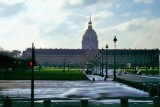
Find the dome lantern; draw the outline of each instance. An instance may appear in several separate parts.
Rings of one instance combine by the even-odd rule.
[[[90,19],[88,23],[88,28],[92,28],[91,16],[90,15]]]
[[[91,17],[90,15],[90,19],[88,23],[88,28],[85,32],[82,39],[82,49],[98,49],[98,38],[96,32],[95,33],[94,29],[92,29],[92,26]]]

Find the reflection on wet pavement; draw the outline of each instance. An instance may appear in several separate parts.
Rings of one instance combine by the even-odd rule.
[[[35,98],[80,98],[95,99],[111,97],[125,97],[123,96],[132,97],[147,97],[149,96],[148,93],[138,90],[134,88],[129,87],[123,84],[109,81],[94,81],[96,82],[88,81],[44,81],[38,80],[36,81],[35,82]],[[31,85],[29,80],[22,80],[20,81],[0,81],[0,96],[21,97],[24,98],[30,98],[30,85]]]

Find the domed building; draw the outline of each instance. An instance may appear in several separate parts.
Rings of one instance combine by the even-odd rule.
[[[92,30],[92,27],[91,16],[90,19],[88,23],[88,28],[85,32],[83,36],[82,43],[82,49],[98,49],[98,38],[96,32],[95,32],[93,28]]]
[[[60,49],[54,48],[56,49],[37,49],[36,47],[35,52],[35,56],[36,62],[40,65],[44,66],[57,67],[64,67],[64,66],[72,68],[75,67],[81,67],[83,66],[94,59],[98,59],[97,66],[102,66],[105,64],[100,62],[102,59],[102,54],[104,55],[103,60],[108,62],[108,68],[113,69],[114,61],[114,49],[103,50],[103,53],[101,49],[98,49],[98,38],[96,33],[92,27],[91,16],[90,19],[88,23],[88,28],[85,32],[82,39],[82,49]],[[123,68],[128,66],[126,65],[130,65],[130,67],[156,67],[159,65],[159,61],[158,57],[159,49],[117,49],[116,52],[117,58],[116,62],[117,64],[117,68]],[[24,52],[23,50],[22,58],[26,59],[27,58],[31,58],[32,49],[31,48],[27,48]],[[106,53],[107,51],[107,58],[105,57]]]

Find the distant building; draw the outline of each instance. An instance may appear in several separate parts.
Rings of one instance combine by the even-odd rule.
[[[81,67],[92,60],[94,58],[95,58],[98,53],[100,54],[100,49],[98,49],[98,37],[96,33],[92,28],[92,26],[91,17],[88,23],[88,28],[84,34],[82,40],[82,49],[35,49],[35,57],[38,64],[46,66],[61,67],[65,66],[74,67]],[[117,61],[116,59],[117,66],[118,68],[127,67],[137,67],[135,66],[144,67],[157,67],[159,64],[159,49],[117,49],[116,51],[116,55]],[[107,52],[108,55],[107,60],[109,67],[109,68],[113,68],[113,61],[114,49],[108,49]],[[22,56],[24,59],[29,58],[31,58],[31,48],[27,48],[23,53]],[[105,62],[105,52],[107,51],[103,50],[106,51],[103,53],[104,57],[103,56]]]
[[[92,30],[92,26],[91,17],[90,20],[88,23],[88,29],[86,31],[83,36],[82,43],[82,49],[92,49],[90,48],[94,49],[98,49],[98,38],[96,32],[95,32],[93,28]]]
[[[159,51],[160,53],[159,49],[117,49],[116,52],[116,62],[117,68],[132,67],[158,67],[159,63]],[[114,58],[113,60],[114,51],[113,49],[109,49],[108,52],[108,59],[107,59],[109,67],[112,68],[113,68],[113,64]]]

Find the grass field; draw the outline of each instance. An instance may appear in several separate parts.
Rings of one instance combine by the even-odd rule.
[[[35,80],[88,80],[88,79],[85,74],[84,75],[81,69],[70,69],[69,71],[67,70],[66,69],[64,73],[63,69],[53,68],[42,68],[39,72],[39,70],[34,71],[34,76]],[[10,72],[4,71],[6,72],[0,72],[0,80],[30,80],[31,78],[31,68],[30,70],[24,71],[21,70],[13,72],[9,71]]]

